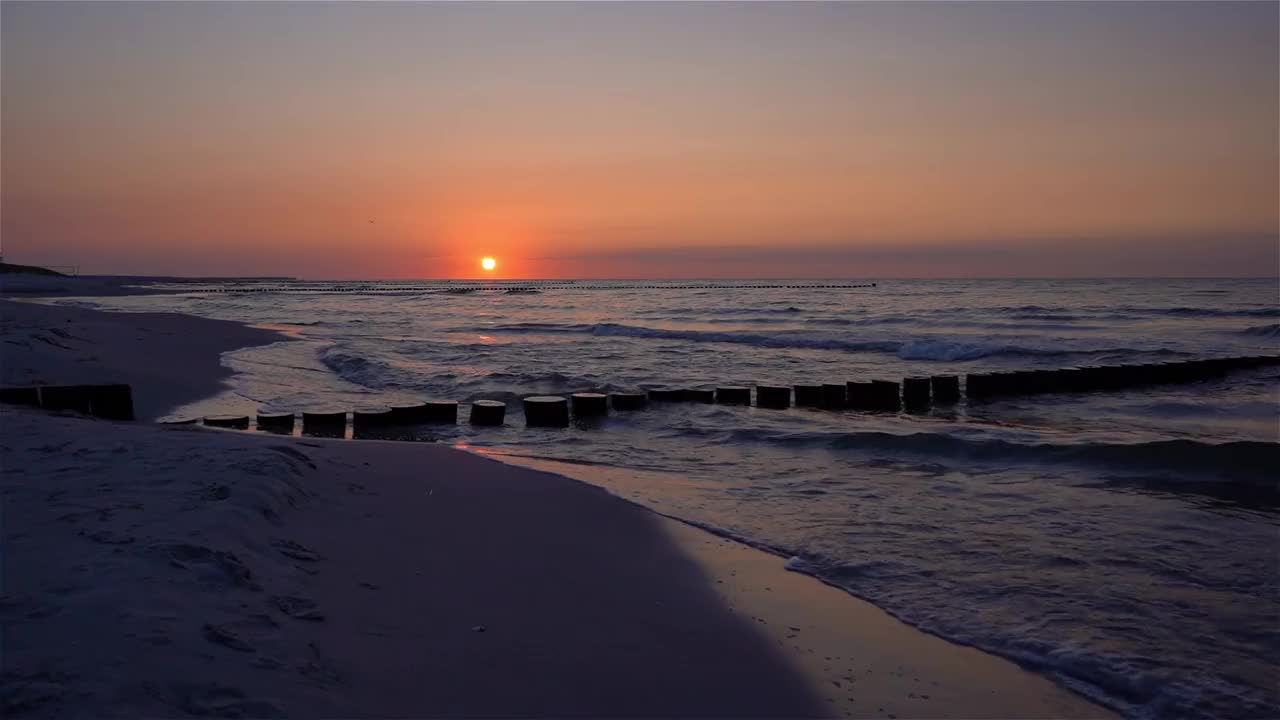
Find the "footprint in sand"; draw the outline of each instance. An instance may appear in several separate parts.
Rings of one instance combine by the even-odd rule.
[[[224,585],[230,585],[260,592],[261,588],[253,579],[252,574],[248,567],[232,552],[215,550],[202,546],[183,543],[160,546],[166,551],[171,565],[178,568],[199,572],[204,579],[209,579]]]
[[[29,673],[6,671],[0,677],[0,709],[5,717],[14,717],[58,701],[67,693],[67,686],[74,676],[65,673],[53,672],[39,672]],[[51,708],[45,707],[45,713]]]
[[[205,624],[202,629],[205,638],[209,641],[237,651],[248,652],[254,652],[255,648],[233,631],[225,627],[211,624]]]
[[[320,555],[300,544],[290,540],[284,539],[272,541],[272,546],[276,548],[279,552],[287,557],[297,560],[307,562],[314,562],[323,559]]]
[[[296,619],[316,621],[321,621],[326,618],[319,610],[315,602],[309,599],[295,596],[273,596],[272,602],[278,610],[287,615]]]
[[[231,492],[229,486],[218,484],[212,484],[207,486],[202,494],[202,499],[210,501],[219,501],[224,500],[230,497]]]
[[[125,545],[134,543],[136,539],[134,536],[120,534],[107,530],[102,530],[89,533],[80,530],[79,535],[98,543],[112,545]]]
[[[229,623],[220,624],[206,623],[202,628],[203,636],[210,642],[241,652],[256,652],[260,640],[266,635],[274,632],[280,624],[268,614],[257,614],[244,617]]]
[[[178,688],[179,704],[183,711],[192,715],[223,717],[279,717],[285,714],[278,706],[267,700],[247,697],[243,691],[237,688],[217,685],[199,685]]]
[[[313,682],[322,686],[328,686],[340,684],[342,680],[341,674],[331,661],[326,657],[314,643],[308,643],[309,655],[307,660],[296,667],[299,673]]]

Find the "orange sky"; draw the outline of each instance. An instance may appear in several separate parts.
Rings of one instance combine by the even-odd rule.
[[[3,3],[0,240],[9,261],[80,265],[83,272],[326,277],[475,277],[481,256],[496,256],[504,277],[1269,274],[1277,273],[1280,57],[1276,3],[651,4],[52,4]]]

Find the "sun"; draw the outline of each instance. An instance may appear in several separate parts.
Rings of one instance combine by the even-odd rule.
[[[481,265],[484,270],[489,271],[494,270],[497,264],[494,258],[490,257],[484,257],[481,261]]]

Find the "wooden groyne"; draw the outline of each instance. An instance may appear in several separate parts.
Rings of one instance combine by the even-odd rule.
[[[101,418],[116,420],[134,420],[134,413],[131,386],[126,384],[104,384],[100,385],[44,385],[0,388],[0,403],[29,406],[54,411],[70,411]]]
[[[638,412],[656,404],[684,403],[717,404],[775,410],[797,407],[836,412],[925,412],[934,407],[949,407],[963,400],[971,404],[998,401],[1003,398],[1058,393],[1093,393],[1137,390],[1151,386],[1221,379],[1233,371],[1280,365],[1280,356],[1259,355],[1149,363],[970,373],[962,379],[956,375],[916,376],[897,381],[876,379],[792,385],[725,385],[714,388],[674,387],[615,393],[581,392],[568,395],[532,395],[522,399],[526,427],[569,427],[570,421],[604,417],[612,411]],[[345,437],[350,426],[354,437],[402,437],[404,428],[420,425],[458,423],[458,401],[427,400],[406,404],[359,408],[349,412],[341,408],[318,408],[301,411],[301,434],[328,437]],[[119,420],[133,420],[131,389],[128,385],[41,386],[0,388],[0,403],[16,404]],[[468,423],[482,427],[503,426],[506,421],[506,403],[493,400],[478,400],[471,402]],[[258,413],[252,428],[290,435],[299,424],[295,413]],[[219,415],[202,418],[206,426],[233,429],[250,429],[250,415]]]

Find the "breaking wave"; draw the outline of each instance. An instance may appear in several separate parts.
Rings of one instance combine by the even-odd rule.
[[[562,323],[529,322],[519,323],[456,327],[451,332],[468,332],[530,334],[581,334],[597,336],[642,338],[740,344],[766,348],[835,350],[850,352],[879,352],[896,354],[900,359],[945,361],[968,360],[994,356],[1032,356],[1045,357],[1125,353],[1174,354],[1166,349],[1146,350],[1129,348],[1051,349],[996,342],[964,342],[933,338],[922,338],[909,340],[857,339],[820,334],[807,330],[779,330],[764,332],[722,331],[648,327],[617,323]]]
[[[1280,337],[1280,323],[1273,324],[1261,325],[1249,327],[1239,331],[1240,334],[1257,337],[1274,338]]]

